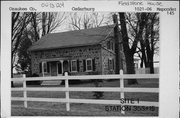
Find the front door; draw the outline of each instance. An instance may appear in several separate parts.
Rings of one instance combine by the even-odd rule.
[[[57,62],[51,62],[51,76],[57,76]]]
[[[63,63],[63,73],[66,72],[70,71],[69,70],[68,65],[68,61],[66,59]]]

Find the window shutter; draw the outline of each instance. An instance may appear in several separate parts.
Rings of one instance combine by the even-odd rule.
[[[114,51],[114,45],[112,41],[111,44],[112,51]]]
[[[42,72],[42,63],[40,61],[39,66],[39,70],[41,74]]]
[[[114,59],[112,59],[112,65],[113,71],[115,69],[114,66]]]
[[[86,71],[86,60],[83,60],[83,71]]]
[[[110,49],[110,41],[107,41],[107,49]]]
[[[69,70],[71,73],[71,60],[69,60]]]
[[[61,62],[58,62],[58,74],[61,74],[62,72]]]
[[[110,70],[110,60],[108,58],[108,70]]]
[[[115,46],[114,42],[112,42],[113,44],[113,51],[115,51]]]
[[[93,59],[92,60],[93,71],[95,71],[96,67],[95,62],[95,58]]]
[[[80,67],[79,64],[79,60],[77,60],[77,71],[79,72],[80,69],[78,68]]]
[[[47,62],[47,70],[48,74],[50,71],[49,64],[51,63]]]

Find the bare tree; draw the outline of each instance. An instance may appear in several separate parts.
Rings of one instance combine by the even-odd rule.
[[[11,40],[12,46],[11,51],[12,49],[11,56],[11,77],[13,77],[13,69],[15,66],[15,62],[17,54],[17,49],[18,51],[19,43],[21,42],[20,38],[21,40],[22,35],[24,32],[26,28],[26,27],[30,21],[30,14],[28,13],[12,12],[12,16],[11,19],[12,17],[11,34]],[[13,87],[13,82],[12,85]]]
[[[23,42],[20,46],[19,52],[18,54],[19,60],[18,60],[20,68],[29,72],[31,68],[30,67],[30,58],[28,54],[29,54],[27,50],[33,43],[37,41],[43,36],[49,33],[51,33],[55,31],[56,29],[60,27],[66,18],[65,13],[49,12],[33,12],[35,13],[31,13],[31,22],[29,23],[29,27],[28,27],[26,32],[24,33],[24,37]],[[25,47],[23,43],[25,43],[27,44]]]
[[[19,49],[23,45],[22,42],[26,43],[27,41],[24,40],[24,37],[30,37],[32,43],[29,43],[31,44],[34,42],[38,41],[42,36],[48,33],[54,32],[56,29],[56,28],[60,27],[65,19],[66,18],[65,13],[57,13],[51,12],[46,13],[38,12],[13,12],[12,15],[12,59],[11,74],[13,77],[13,68],[18,65],[18,55],[21,54],[27,54],[23,52],[19,52],[23,50]],[[27,45],[29,46],[31,45]]]
[[[138,55],[140,57],[141,61],[141,67],[143,67],[143,63],[145,67],[150,67],[150,71],[152,74],[154,70],[153,63],[153,58],[155,53],[158,53],[158,48],[159,48],[158,44],[159,36],[159,21],[158,14],[156,13],[119,13],[121,26],[121,32],[124,40],[123,41],[123,46],[126,58],[127,69],[127,73],[134,73],[134,69],[133,64],[134,66],[134,59],[132,62],[132,57],[133,59],[135,55]]]
[[[35,40],[34,40],[35,42],[40,39],[40,38],[46,34],[53,32],[58,28],[60,27],[67,17],[66,17],[65,13],[49,12],[38,12],[40,13],[35,12],[30,14],[32,15],[31,23],[31,26],[30,24],[32,32],[34,32],[34,36]]]
[[[60,27],[66,18],[65,13],[59,13],[55,12],[55,13],[50,12],[46,13],[48,12],[43,12],[42,15],[42,36],[44,36],[44,35],[54,31],[57,27]]]
[[[122,38],[123,42],[123,47],[126,60],[127,73],[129,74],[133,74],[135,73],[134,66],[134,54],[135,54],[137,49],[138,43],[142,38],[142,36],[145,25],[147,18],[147,14],[145,13],[137,13],[136,16],[137,17],[139,18],[135,21],[133,22],[137,22],[136,28],[132,27],[132,28],[134,31],[135,32],[131,35],[134,35],[134,39],[132,40],[131,41],[131,37],[128,36],[128,32],[126,19],[126,14],[121,12],[119,14],[120,18],[120,22]],[[129,79],[128,84],[136,84],[137,82],[137,80],[130,80]],[[132,26],[136,24],[129,24]],[[135,17],[135,15],[131,16],[134,17]]]
[[[97,27],[101,26],[101,25],[105,24],[105,16],[106,15],[95,12],[93,13],[80,13],[74,12],[76,13],[71,13],[70,16],[70,25],[71,29],[75,30],[86,29]]]
[[[12,28],[11,32],[12,44],[12,58],[14,59],[12,59],[14,63],[15,58],[13,57],[16,55],[19,44],[21,40],[20,40],[22,36],[22,35],[24,32],[26,28],[26,27],[30,21],[30,15],[29,13],[25,13],[13,12],[12,15]]]
[[[146,18],[145,26],[143,30],[142,37],[139,42],[139,46],[138,44],[137,47],[136,53],[137,53],[141,60],[141,62],[140,66],[143,67],[150,68],[150,72],[153,73],[154,73],[154,69],[153,65],[154,59],[153,60],[154,54],[157,54],[158,52],[159,44],[158,46],[159,36],[159,17],[157,13],[147,13]],[[138,22],[137,22],[140,18],[138,14],[134,14],[136,15],[136,18],[131,19],[131,17],[132,13],[127,13],[126,16],[127,14],[128,25],[130,26],[129,30],[131,32],[129,33],[133,34],[133,39],[137,34],[137,30],[135,29],[138,29]],[[134,29],[132,30],[130,30],[130,29]]]
[[[143,56],[147,56],[147,60],[145,60],[143,61],[147,64],[145,65],[150,68],[150,73],[154,73],[154,55],[158,50],[159,46],[156,46],[159,44],[157,44],[159,40],[159,17],[157,13],[153,13],[149,14],[149,21],[147,22],[144,42],[145,42],[146,50],[146,55]]]

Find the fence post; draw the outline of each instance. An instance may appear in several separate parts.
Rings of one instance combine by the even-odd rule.
[[[66,110],[69,111],[70,111],[70,107],[69,98],[69,90],[66,90],[65,95],[66,93],[66,101],[67,99],[66,106]],[[69,78],[65,79],[65,88],[68,89],[69,88],[69,84],[68,79]],[[65,76],[68,76],[68,74],[69,73],[65,72]]]
[[[23,89],[24,101],[24,107],[27,108],[27,96],[26,83],[26,76],[27,75],[23,74]]]
[[[120,78],[120,86],[121,90],[125,89],[124,88],[124,79],[122,78]],[[120,99],[124,99],[124,93],[125,92],[121,91],[120,95]],[[121,110],[121,113],[124,114],[125,114],[125,112],[122,108]],[[120,70],[120,75],[123,75],[123,70]],[[123,105],[120,106],[123,107]]]

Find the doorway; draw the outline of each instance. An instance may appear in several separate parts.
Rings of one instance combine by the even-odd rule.
[[[69,65],[67,60],[66,59],[63,63],[63,73],[66,72],[70,71],[69,70],[69,66],[67,65]]]
[[[57,76],[57,62],[53,61],[55,62],[51,62],[51,76]]]

